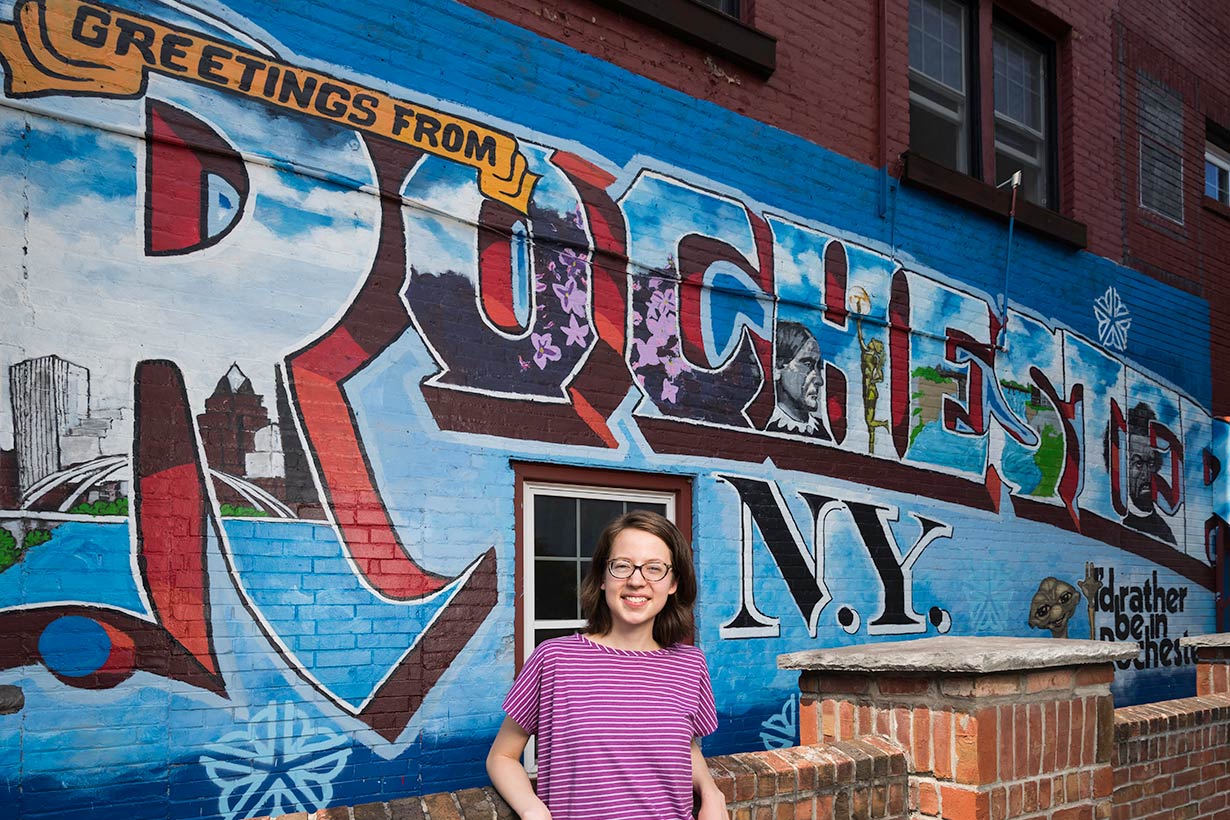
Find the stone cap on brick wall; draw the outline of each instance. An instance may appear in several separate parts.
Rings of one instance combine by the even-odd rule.
[[[939,672],[977,674],[1106,663],[1135,658],[1141,650],[1136,643],[1126,643],[1048,638],[970,637],[941,636],[936,637],[796,652],[778,656],[778,665],[780,669],[854,673],[880,672],[898,674]]]
[[[1230,649],[1230,633],[1215,633],[1196,636],[1184,636],[1179,638],[1179,643],[1183,646],[1199,649],[1204,648],[1209,648]]]

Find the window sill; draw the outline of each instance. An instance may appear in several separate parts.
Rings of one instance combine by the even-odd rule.
[[[1202,208],[1207,211],[1223,219],[1230,220],[1230,207],[1216,199],[1209,197],[1206,195],[1202,195]]]
[[[766,79],[775,71],[776,39],[721,12],[691,0],[594,0],[599,4],[667,32],[676,37],[708,50],[758,74]]]
[[[1011,204],[1011,193],[1009,189],[1000,189],[968,175],[950,169],[922,157],[906,153],[903,180],[918,187],[937,193],[986,213],[1007,219]],[[1085,249],[1087,245],[1087,228],[1085,224],[1064,216],[1057,212],[1018,198],[1016,219],[1018,223],[1074,249]]]

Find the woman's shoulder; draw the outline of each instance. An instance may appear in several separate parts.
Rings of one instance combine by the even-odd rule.
[[[538,644],[530,655],[531,660],[536,658],[542,660],[557,658],[585,649],[585,642],[579,634],[571,634],[547,639]]]
[[[701,648],[692,644],[681,643],[677,643],[668,647],[669,654],[676,659],[676,662],[682,665],[693,666],[707,666],[705,654]]]

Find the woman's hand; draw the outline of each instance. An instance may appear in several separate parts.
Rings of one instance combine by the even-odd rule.
[[[713,780],[696,739],[693,738],[691,752],[694,790],[701,800],[696,820],[729,820],[729,814],[726,807],[725,796]]]
[[[530,735],[510,718],[506,717],[494,741],[487,757],[486,766],[489,777],[498,792],[522,820],[551,820],[551,815],[546,806],[536,795],[520,759]]]
[[[729,820],[729,816],[724,799],[719,791],[717,800],[702,800],[697,816],[696,820]]]

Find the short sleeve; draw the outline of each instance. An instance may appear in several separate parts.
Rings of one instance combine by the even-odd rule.
[[[541,688],[545,653],[542,646],[536,648],[516,678],[503,703],[503,709],[514,722],[529,734],[536,734],[540,712]]]
[[[696,708],[691,717],[692,731],[694,736],[700,737],[709,735],[716,731],[718,725],[714,698],[707,666],[702,653],[699,658],[700,667],[697,686],[698,690]]]

